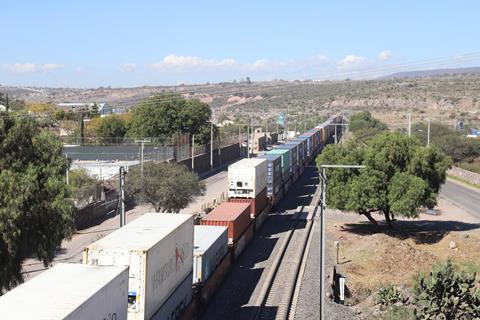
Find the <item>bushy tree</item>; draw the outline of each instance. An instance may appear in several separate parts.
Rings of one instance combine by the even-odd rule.
[[[0,243],[0,291],[10,288],[22,281],[21,267],[25,258],[34,253],[46,266],[52,261],[56,250],[64,239],[70,237],[74,231],[75,207],[70,199],[69,190],[65,182],[64,176],[69,163],[62,153],[63,146],[59,139],[50,132],[40,130],[37,123],[31,118],[22,117],[18,119],[0,116],[0,232],[1,236]]]
[[[121,118],[115,115],[101,118],[100,124],[96,132],[97,137],[100,137],[102,143],[107,143],[117,142],[122,140],[126,133],[126,125],[125,121]]]
[[[194,196],[202,195],[205,190],[205,186],[199,179],[198,175],[190,171],[183,165],[165,162],[159,163],[148,162],[144,164],[143,173],[140,166],[132,167],[127,175],[127,196],[132,197],[141,203],[147,203],[152,204],[156,212],[166,212],[177,213],[188,205],[193,200]]]
[[[375,118],[367,111],[363,111],[355,114],[351,117],[349,124],[349,129],[352,133],[357,142],[363,143],[367,143],[369,141],[375,136],[389,129],[388,128],[387,125]]]
[[[451,161],[435,146],[423,147],[417,139],[408,137],[397,133],[384,133],[373,138],[367,146],[360,145],[354,142],[343,145],[328,145],[317,158],[317,166],[324,164],[361,164],[367,166],[362,169],[328,169],[327,205],[338,209],[355,211],[368,218],[371,222],[376,223],[371,213],[378,212],[383,214],[390,227],[396,216],[418,217],[418,208],[422,206],[432,207],[436,202],[439,190],[446,178],[446,171],[451,165]]]
[[[133,111],[128,135],[132,137],[160,137],[165,135],[170,136],[176,133],[180,133],[197,134],[196,140],[205,142],[209,140],[210,136],[205,134],[209,129],[210,125],[208,121],[211,115],[210,107],[197,99],[186,100],[181,95],[172,93],[163,93],[154,96],[140,103]]]

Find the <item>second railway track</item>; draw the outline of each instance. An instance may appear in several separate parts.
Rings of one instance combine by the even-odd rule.
[[[256,305],[257,307],[252,315],[251,320],[294,319],[294,309],[296,292],[302,280],[301,271],[302,262],[307,258],[308,252],[307,244],[313,229],[313,219],[317,212],[317,207],[311,206],[303,206],[298,208],[295,214],[292,218],[292,227],[284,239],[282,245],[273,262],[266,280],[259,293]]]

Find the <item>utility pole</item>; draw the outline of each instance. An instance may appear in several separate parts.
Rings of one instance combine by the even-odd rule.
[[[408,116],[408,135],[410,138],[411,134],[411,113],[409,113]]]
[[[192,171],[194,171],[194,167],[195,151],[195,134],[193,134],[192,137],[192,157],[191,161]]]
[[[338,141],[337,134],[337,125],[335,122],[334,127],[334,141],[336,146],[337,143],[337,139]]]
[[[67,166],[66,171],[66,184],[69,185],[69,166]],[[68,162],[68,156],[69,155],[65,154],[66,160],[67,158],[67,164]]]
[[[325,216],[327,207],[326,203],[327,183],[326,168],[359,169],[365,168],[364,165],[328,165],[321,165],[321,177],[320,175],[321,183],[321,205],[320,228],[321,233],[320,242],[320,248],[321,252],[320,257],[320,268],[321,266],[320,275],[320,320],[324,320],[325,318],[325,277],[325,224]]]
[[[7,92],[6,94],[6,111],[8,114],[9,110],[9,97]]]
[[[134,143],[141,143],[141,173],[143,177],[144,156],[144,144],[150,142],[150,140],[146,139],[139,139],[134,141],[136,142]]]
[[[84,141],[84,111],[81,111],[80,116],[80,145],[82,145],[83,147]]]
[[[210,122],[211,126],[210,124],[210,168],[212,172],[213,170],[213,117]]]
[[[306,108],[304,108],[304,132],[308,131],[306,129]]]
[[[428,117],[427,122],[427,146],[429,146],[430,142],[430,117]]]
[[[119,170],[119,174],[120,194],[120,227],[122,227],[126,224],[125,207],[125,170],[123,166],[121,166]]]

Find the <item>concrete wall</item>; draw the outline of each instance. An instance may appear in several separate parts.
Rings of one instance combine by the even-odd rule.
[[[475,173],[458,167],[452,167],[448,172],[449,175],[455,176],[462,179],[474,184],[480,185],[480,174]]]
[[[232,145],[221,148],[219,153],[219,149],[213,150],[213,164],[214,168],[218,167],[224,164],[231,162],[235,160],[240,159],[241,155],[240,147],[238,143]],[[207,173],[210,169],[210,152],[195,156],[194,158],[194,171],[198,174]],[[192,168],[192,160],[193,159],[189,158],[178,162],[185,165],[191,170]]]

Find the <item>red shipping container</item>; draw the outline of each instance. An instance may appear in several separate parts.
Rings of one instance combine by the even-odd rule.
[[[246,230],[250,223],[250,204],[246,203],[224,202],[214,209],[206,216],[202,218],[201,225],[222,226],[226,226],[228,229],[228,238],[229,243],[235,243],[245,230]]]
[[[252,199],[248,198],[230,198],[229,201],[231,203],[246,203],[250,204],[250,214],[252,218],[254,218],[267,206],[268,202],[267,192],[266,187],[263,191],[258,194],[256,198]]]

